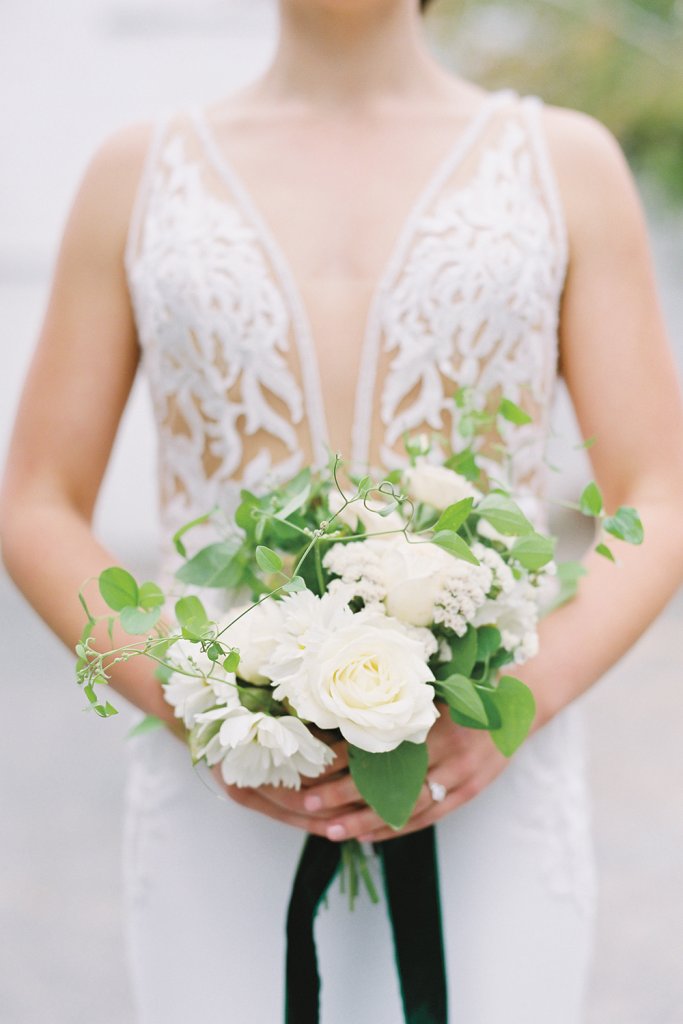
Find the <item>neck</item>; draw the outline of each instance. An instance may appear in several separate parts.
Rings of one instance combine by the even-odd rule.
[[[423,34],[417,0],[344,0],[340,2],[301,0],[279,0],[280,19],[278,44],[271,65],[255,86],[259,94],[272,100],[288,100],[319,108],[366,106],[393,99],[428,99],[444,96],[448,77],[429,52]]]

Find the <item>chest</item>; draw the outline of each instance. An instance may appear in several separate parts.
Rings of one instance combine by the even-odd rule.
[[[549,379],[564,265],[559,236],[528,137],[518,119],[472,122],[425,174],[425,161],[404,139],[376,150],[368,138],[342,160],[348,140],[341,135],[314,152],[302,145],[281,149],[244,145],[239,173],[203,123],[170,134],[162,146],[151,179],[137,256],[132,262],[131,279],[141,342],[148,356],[158,394],[187,394],[182,431],[201,405],[201,419],[216,417],[235,440],[255,436],[254,449],[275,437],[280,445],[323,454],[326,444],[353,454],[355,462],[391,461],[405,430],[446,427],[452,396],[461,383],[491,392],[504,384],[514,401],[525,387],[540,401]]]

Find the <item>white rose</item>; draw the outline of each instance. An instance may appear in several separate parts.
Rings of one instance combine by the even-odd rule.
[[[358,500],[343,508],[343,500],[338,490],[332,490],[328,497],[328,506],[332,514],[337,516],[337,520],[347,525],[354,531],[358,531],[361,525],[368,534],[397,530],[403,530],[405,525],[404,521],[398,512],[394,510],[384,517],[378,513],[388,499],[383,500],[377,496],[371,495],[366,502]]]
[[[282,622],[281,603],[269,598],[250,610],[230,626],[221,637],[222,641],[239,649],[240,660],[237,672],[238,676],[248,682],[257,685],[268,684],[270,680],[262,671],[263,666],[270,658],[283,629]],[[245,605],[230,610],[228,622],[236,618],[251,605]]]
[[[396,617],[402,622],[417,626],[428,626],[434,622],[434,609],[446,578],[456,566],[453,556],[432,543],[409,543],[402,536],[382,554],[381,564],[385,594],[385,606],[389,615]]]
[[[347,615],[339,614],[332,628],[320,628],[319,621],[276,652],[268,667],[275,685],[274,696],[278,699],[287,699],[302,717],[325,729],[338,728],[347,741],[369,752],[391,751],[404,741],[423,742],[438,714],[434,704],[433,675],[427,664],[425,645],[397,622],[378,612],[362,611],[354,616],[347,608]]]
[[[220,762],[222,776],[226,784],[242,787],[257,787],[263,785],[283,786],[298,789],[301,783],[301,776],[317,777],[334,758],[334,753],[326,744],[314,737],[301,721],[291,716],[273,717],[260,712],[252,712],[242,706],[222,712],[219,708],[197,718],[199,729],[212,736],[209,742],[197,750],[197,756],[204,756],[210,765]],[[219,721],[221,726],[214,732]]]
[[[415,501],[422,502],[440,511],[465,498],[470,497],[476,498],[482,495],[464,477],[447,467],[434,465],[420,461],[415,467],[408,468],[404,472],[405,485],[409,496]]]

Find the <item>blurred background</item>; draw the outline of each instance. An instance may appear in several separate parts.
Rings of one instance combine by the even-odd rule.
[[[267,63],[276,34],[275,0],[63,0],[56,6],[36,0],[3,0],[0,10],[0,132],[0,302],[3,342],[0,381],[0,462],[3,458],[19,392],[44,309],[54,256],[70,201],[91,153],[107,134],[122,124],[227,93],[255,75]],[[0,570],[3,730],[0,788],[3,827],[0,854],[0,1003],[7,1024],[70,1024],[92,1019],[100,1024],[128,1024],[132,1018],[125,968],[119,870],[125,753],[128,715],[104,723],[81,712],[83,700],[72,679],[72,659],[32,613]],[[681,593],[633,651],[585,698],[601,896],[595,967],[590,998],[589,1024],[679,1024],[683,1019],[683,748],[679,736],[683,676],[678,649],[683,599]],[[683,363],[683,3],[678,0],[519,0],[511,4],[471,0],[436,0],[426,22],[432,45],[446,65],[489,86],[508,85],[596,115],[617,133],[635,170],[647,212],[660,290],[680,369]],[[153,572],[156,523],[153,427],[143,381],[138,383],[127,411],[99,507],[97,530],[116,555],[142,573]],[[560,390],[552,459],[565,469],[554,485],[556,494],[576,495],[590,471],[577,443],[570,404]],[[565,551],[578,552],[589,540],[571,513],[555,522]]]

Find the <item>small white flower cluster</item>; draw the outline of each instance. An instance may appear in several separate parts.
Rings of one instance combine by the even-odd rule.
[[[369,605],[383,604],[387,612],[404,623],[422,627],[442,623],[462,636],[477,610],[485,601],[494,584],[500,586],[507,567],[494,550],[488,548],[479,566],[458,559],[432,543],[424,541],[408,541],[403,534],[383,541],[371,540],[332,545],[324,560],[325,569],[340,578],[341,589],[348,597],[360,597]]]
[[[423,627],[440,624],[462,637],[469,625],[494,624],[501,630],[503,646],[521,663],[536,652],[538,642],[536,632],[538,605],[536,590],[524,576],[517,581],[510,567],[496,550],[480,542],[472,544],[472,551],[480,562],[478,566],[456,558],[432,543],[408,541],[403,534],[380,541],[373,539],[334,544],[324,558],[324,567],[339,579],[329,587],[345,595],[345,599],[360,598],[370,607],[384,606],[387,613],[405,624]]]

